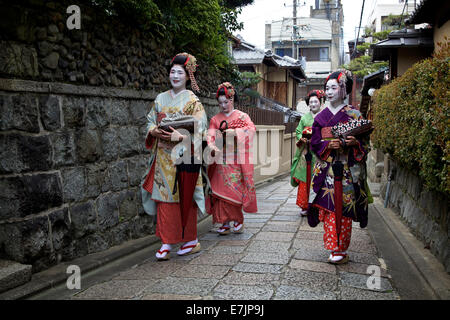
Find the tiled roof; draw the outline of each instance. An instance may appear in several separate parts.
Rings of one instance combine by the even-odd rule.
[[[282,68],[286,68],[297,71],[294,75],[301,78],[305,78],[303,67],[301,61],[292,58],[287,56],[282,57],[272,53],[270,50],[265,51],[261,50],[250,44],[242,41],[239,47],[233,50],[233,59],[235,63],[239,65],[252,64],[260,64],[265,60],[273,64],[278,67]]]

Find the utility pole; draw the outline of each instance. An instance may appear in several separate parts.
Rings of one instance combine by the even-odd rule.
[[[297,0],[293,0],[293,24],[292,43],[292,58],[297,59],[296,41],[297,37]]]

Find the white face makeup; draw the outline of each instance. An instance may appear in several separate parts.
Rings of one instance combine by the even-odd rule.
[[[309,100],[309,107],[311,112],[315,114],[320,111],[320,101],[317,96],[311,96]]]
[[[220,109],[220,111],[226,114],[227,114],[233,110],[234,108],[233,102],[232,100],[227,98],[225,95],[222,95],[218,97],[218,102]]]
[[[327,82],[325,91],[328,101],[333,104],[338,102],[340,103],[342,99],[341,100],[340,93],[340,87],[336,79],[332,79]]]
[[[172,86],[175,91],[185,89],[187,80],[187,75],[184,69],[181,65],[174,65],[170,70],[169,79]]]

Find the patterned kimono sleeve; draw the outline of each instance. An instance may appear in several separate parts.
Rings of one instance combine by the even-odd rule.
[[[325,162],[327,160],[332,150],[328,148],[329,141],[324,140],[323,141],[321,132],[322,126],[316,121],[314,121],[312,128],[311,148],[314,153],[321,159]]]
[[[236,129],[237,143],[238,150],[242,150],[243,152],[238,151],[238,155],[240,163],[253,164],[253,153],[252,151],[253,147],[253,143],[254,137],[256,133],[256,128],[254,124],[248,114],[242,112],[240,116],[240,120],[242,120],[245,124],[245,126]]]
[[[208,128],[207,135],[207,143],[209,146],[213,146],[215,142],[216,138],[216,134],[218,129],[218,125],[215,117],[213,117],[210,121],[209,130]]]
[[[303,121],[304,117],[303,116],[299,123],[296,129],[296,141],[299,141],[302,137],[302,133],[304,128],[304,124]]]
[[[148,123],[147,124],[147,133],[145,141],[145,146],[147,149],[151,149],[153,145],[156,140],[150,133],[150,131],[157,127],[157,114],[161,109],[157,98],[154,102],[150,111],[147,115],[147,119]]]
[[[198,98],[197,98],[193,106],[192,116],[197,120],[197,129],[198,131],[194,133],[192,142],[193,142],[196,152],[200,152],[201,155],[202,145],[203,141],[206,139],[207,133],[207,118],[206,113],[202,104]]]
[[[369,148],[368,142],[367,139],[363,139],[358,137],[356,138],[357,142],[357,145],[353,146],[352,149],[353,150],[352,155],[356,162],[360,162],[364,159],[368,152]],[[357,119],[359,120],[363,119],[363,118],[360,112],[356,110],[358,115]]]

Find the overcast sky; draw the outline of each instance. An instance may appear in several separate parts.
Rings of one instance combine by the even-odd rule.
[[[239,21],[244,23],[244,29],[235,33],[241,35],[246,41],[264,50],[265,27],[265,23],[274,20],[280,20],[284,17],[293,17],[293,0],[254,0],[254,4],[244,7],[242,13],[239,18]],[[355,30],[359,25],[362,4],[364,0],[342,0],[344,15],[344,35],[345,51],[348,52],[348,47],[347,42],[352,39],[356,39]],[[376,3],[398,3],[398,0],[366,0],[364,10],[360,34],[361,35],[364,29],[368,16],[375,6]],[[308,17],[310,12],[310,6],[314,6],[315,0],[299,0],[299,4],[307,3],[297,8],[297,17]]]

